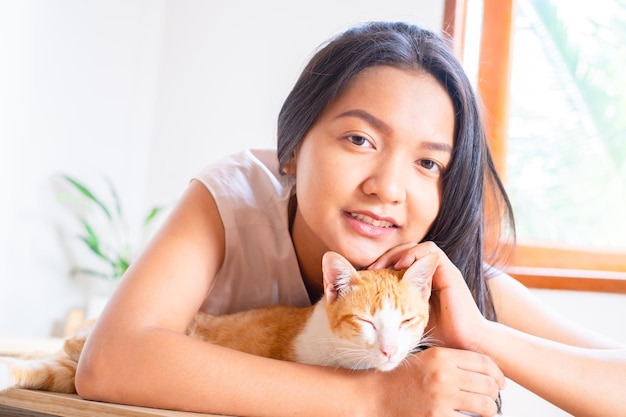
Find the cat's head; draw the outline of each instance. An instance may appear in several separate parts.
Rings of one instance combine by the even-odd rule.
[[[327,252],[323,258],[324,288],[324,298],[330,327],[337,340],[335,363],[339,366],[354,369],[375,368],[382,371],[388,371],[395,368],[421,343],[424,331],[429,319],[429,302],[432,278],[438,262],[437,255],[429,255],[417,261],[406,270],[398,271],[389,269],[379,270],[358,271],[342,256],[333,252]]]

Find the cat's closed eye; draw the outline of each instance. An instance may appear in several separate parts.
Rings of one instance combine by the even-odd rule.
[[[401,326],[399,327],[409,326],[407,325],[413,324],[419,322],[419,318],[417,316],[413,316],[406,319],[401,322]]]
[[[371,326],[375,331],[376,329],[376,325],[371,321],[362,317],[356,316],[354,316],[354,319],[359,322],[366,325]]]

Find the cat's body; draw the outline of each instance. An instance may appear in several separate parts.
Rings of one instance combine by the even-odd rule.
[[[358,272],[340,255],[330,252],[323,258],[324,296],[316,304],[305,308],[274,306],[222,316],[214,316],[199,312],[186,331],[189,336],[254,355],[282,360],[327,366],[361,369],[375,368],[384,371],[392,370],[423,342],[423,333],[428,320],[431,277],[437,263],[433,256],[418,261],[406,271],[383,270]],[[74,392],[74,378],[77,362],[89,332],[89,328],[65,341],[64,351],[52,357],[36,358],[0,358],[0,390],[17,387],[63,392]]]

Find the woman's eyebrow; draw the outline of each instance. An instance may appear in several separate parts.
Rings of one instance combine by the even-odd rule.
[[[423,141],[425,142],[421,142],[420,146],[423,148],[430,150],[439,151],[448,153],[452,154],[452,146],[446,143],[441,142]]]
[[[391,134],[393,130],[390,126],[378,118],[364,110],[358,109],[352,109],[344,112],[335,117],[335,119],[343,117],[356,117],[361,119],[371,125],[378,130],[386,134]]]
[[[352,109],[344,112],[335,117],[335,119],[343,117],[356,117],[363,120],[378,130],[386,134],[391,134],[393,130],[392,128],[380,119],[362,109]],[[430,141],[423,141],[419,146],[425,149],[449,153],[452,154],[452,146],[447,143]]]

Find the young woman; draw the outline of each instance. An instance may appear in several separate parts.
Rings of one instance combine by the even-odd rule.
[[[87,342],[76,376],[77,388],[82,397],[113,402],[241,416],[460,416],[461,411],[487,417],[496,414],[496,400],[506,375],[577,416],[618,415],[621,391],[626,384],[626,351],[615,343],[584,332],[554,316],[513,279],[486,266],[485,234],[491,230],[485,219],[485,201],[489,193],[512,231],[510,206],[491,162],[475,96],[462,69],[441,37],[408,24],[379,22],[356,27],[333,39],[313,57],[283,105],[278,122],[278,151],[244,151],[208,168],[192,180],[184,196],[142,257],[133,264]],[[443,345],[423,351],[392,372],[345,371],[260,358],[192,339],[182,334],[198,309],[218,314],[278,303],[309,305],[321,296],[321,256],[328,250],[338,251],[359,268],[406,267],[427,253],[437,253],[440,260],[434,279],[432,328]]]

